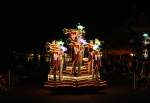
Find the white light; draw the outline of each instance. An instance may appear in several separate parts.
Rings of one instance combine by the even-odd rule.
[[[148,33],[144,33],[143,35],[144,37],[148,37]]]
[[[97,50],[99,47],[99,45],[94,45],[93,48],[95,50]]]
[[[130,56],[134,56],[134,54],[132,53],[130,53]]]
[[[81,30],[85,29],[84,28],[83,26],[79,25],[77,28]]]
[[[77,27],[79,30],[83,30],[85,27],[84,28],[81,24],[80,26],[80,23],[78,23]]]

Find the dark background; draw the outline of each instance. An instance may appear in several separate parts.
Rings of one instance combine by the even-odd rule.
[[[78,1],[71,0],[66,1],[62,0],[55,0],[47,2],[36,1],[34,2],[20,1],[8,1],[1,3],[0,22],[1,26],[0,49],[0,71],[5,70],[7,75],[8,69],[12,68],[11,66],[15,64],[15,60],[10,58],[15,52],[19,54],[21,52],[29,51],[38,50],[44,49],[44,45],[46,41],[50,41],[56,39],[65,38],[62,30],[64,27],[69,28],[74,28],[79,21],[85,27],[87,39],[93,39],[96,37],[100,38],[100,40],[104,40],[106,49],[113,48],[111,49],[130,48],[130,40],[134,39],[138,48],[139,37],[142,35],[134,32],[132,28],[137,27],[146,27],[150,28],[150,14],[149,3],[144,0],[140,1],[130,0],[122,0],[118,1],[112,0],[102,0],[95,2],[90,0]],[[17,90],[11,91],[10,94],[6,95],[7,100],[14,100],[25,101],[33,100],[34,101],[61,101],[62,103],[63,100],[68,101],[68,96],[69,96],[69,101],[84,101],[89,102],[94,100],[94,102],[99,101],[104,101],[106,100],[116,102],[116,101],[124,100],[129,102],[149,100],[149,91],[145,90],[144,92],[139,91],[133,92],[133,85],[129,80],[128,76],[124,75],[128,79],[124,78],[130,83],[125,85],[114,85],[116,86],[105,91],[101,93],[105,95],[95,95],[97,96],[89,95],[78,95],[80,96],[75,95],[70,97],[69,95],[66,96],[55,95],[48,92],[44,90],[44,91],[34,86],[31,88],[20,88]],[[32,77],[35,78],[39,81],[40,76],[38,75],[44,76],[40,70],[44,70],[41,67],[37,73],[34,72],[33,67],[31,70],[36,75]],[[119,76],[114,73],[115,78],[111,78],[112,75],[109,75],[109,80],[117,79],[123,82],[122,78],[118,78]],[[27,74],[23,72],[19,73],[18,73],[22,78],[22,73],[25,75]],[[18,68],[18,70],[26,70],[26,68]],[[25,82],[24,84],[30,85]],[[51,98],[48,96],[52,96]],[[106,98],[110,97],[110,99]]]
[[[131,2],[126,0],[122,1],[110,1],[107,0],[103,1],[92,2],[86,1],[58,1],[44,2],[46,3],[40,2],[12,2],[2,3],[1,22],[2,29],[1,34],[1,45],[3,53],[6,51],[17,50],[30,50],[36,48],[37,50],[43,48],[43,46],[46,41],[50,41],[54,39],[64,38],[64,34],[62,32],[63,27],[70,28],[75,28],[77,23],[79,22],[85,27],[86,33],[86,39],[92,39],[96,37],[100,38],[100,39],[105,41],[106,47],[111,48],[124,48],[128,47],[129,40],[133,38],[135,34],[132,31],[132,27],[137,26],[146,26],[146,27],[150,25],[150,19],[148,3],[143,1],[138,2],[136,1]]]

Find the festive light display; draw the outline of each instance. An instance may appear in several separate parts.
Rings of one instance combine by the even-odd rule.
[[[95,40],[90,40],[90,42],[87,42],[87,41],[83,36],[85,33],[84,27],[79,23],[75,26],[78,28],[74,29],[70,29],[66,28],[63,29],[63,34],[64,32],[65,36],[69,36],[68,37],[65,43],[61,40],[53,40],[52,43],[48,42],[46,42],[46,49],[49,48],[47,52],[50,53],[53,58],[51,60],[56,64],[52,64],[54,65],[53,69],[58,69],[59,65],[61,65],[60,62],[58,63],[54,61],[63,57],[61,56],[63,56],[64,59],[63,59],[60,59],[67,65],[69,64],[67,62],[71,63],[72,65],[71,75],[69,76],[80,76],[81,72],[80,72],[84,66],[83,64],[84,60],[90,61],[88,60],[90,59],[89,57],[91,54],[93,61],[91,65],[96,65],[93,68],[93,66],[90,68],[89,67],[85,69],[90,69],[93,71],[93,74],[92,73],[90,74],[88,73],[87,75],[94,75],[91,77],[95,78],[99,77],[98,70],[100,68],[100,64],[102,53],[101,54],[102,45],[101,41],[97,38],[93,39]],[[56,81],[57,74],[55,70],[54,70],[53,74]],[[65,47],[64,44],[66,44],[70,47],[69,48]],[[64,52],[66,52],[67,56],[64,56],[63,55],[65,55]],[[85,53],[88,53],[88,56],[85,56]],[[62,75],[60,79],[64,77]],[[88,51],[91,49],[93,51]],[[62,54],[61,52],[62,50],[63,52]],[[65,59],[67,61],[65,61],[63,60]],[[69,67],[65,67],[67,68]],[[62,74],[61,72],[60,74]],[[66,35],[67,34],[69,35]],[[59,56],[56,56],[57,55]],[[86,58],[88,59],[85,59]],[[95,61],[97,62],[94,62]]]

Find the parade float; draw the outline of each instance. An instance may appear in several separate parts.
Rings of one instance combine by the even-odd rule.
[[[48,78],[44,85],[46,87],[52,88],[65,87],[74,87],[72,88],[81,87],[103,87],[107,86],[107,81],[101,79],[100,68],[101,70],[101,57],[103,56],[102,47],[102,41],[99,40],[99,38],[95,38],[92,40],[87,40],[85,39],[86,33],[83,26],[78,23],[77,28],[73,29],[64,28],[62,31],[64,36],[68,38],[65,40],[52,40],[51,42],[47,41],[45,45],[45,55],[47,55],[49,64],[49,69]]]

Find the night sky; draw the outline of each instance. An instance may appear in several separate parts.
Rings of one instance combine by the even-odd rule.
[[[2,20],[3,33],[2,31],[3,36],[1,46],[8,50],[8,49],[13,50],[26,50],[36,48],[41,48],[46,41],[50,41],[54,39],[57,39],[65,37],[61,30],[65,27],[68,28],[75,28],[77,23],[79,22],[85,27],[87,38],[92,38],[97,37],[105,41],[105,44],[109,47],[124,47],[119,44],[126,45],[132,35],[130,32],[130,28],[134,25],[140,22],[148,23],[149,21],[145,18],[150,18],[148,4],[143,2],[130,2],[126,0],[122,1],[111,1],[104,0],[106,1],[92,2],[88,2],[70,1],[69,3],[57,1],[54,3],[50,2],[44,4],[40,2],[29,3],[25,2],[19,2],[5,3],[2,12],[2,17],[1,22]],[[139,18],[143,18],[139,20]]]

